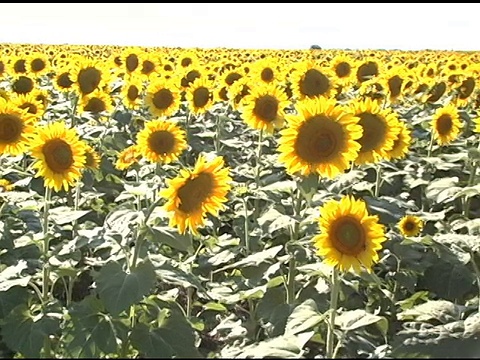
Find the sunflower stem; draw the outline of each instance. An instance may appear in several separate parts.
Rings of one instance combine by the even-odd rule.
[[[381,180],[382,170],[381,164],[380,161],[377,165],[376,171],[376,175],[375,190],[374,196],[377,197],[379,196],[382,179]]]
[[[44,207],[43,218],[43,255],[44,259],[43,266],[43,271],[42,278],[43,276],[42,293],[42,304],[43,312],[46,313],[47,309],[46,309],[50,294],[49,290],[49,283],[50,269],[48,253],[49,249],[49,239],[48,233],[49,213],[51,197],[51,188],[45,187]],[[48,358],[52,358],[51,349],[51,340],[49,336],[46,336],[44,340],[44,357]]]
[[[330,301],[330,314],[329,325],[327,333],[326,358],[333,358],[334,353],[334,332],[336,313],[337,312],[338,298],[340,287],[338,272],[336,265],[333,269],[332,274],[331,294]]]
[[[427,157],[431,157],[432,152],[433,148],[433,146],[435,138],[433,133],[432,132],[430,142],[428,150]]]
[[[71,117],[71,128],[74,128],[76,125],[75,114],[76,116],[76,111],[79,99],[79,95],[75,94],[74,97],[73,101],[73,105]]]
[[[257,194],[256,195],[254,203],[254,218],[258,217],[260,213],[259,204],[259,194],[260,182],[261,160],[262,151],[263,135],[263,129],[261,129],[259,133],[257,150],[256,159],[256,164],[255,181]]]
[[[220,144],[221,126],[220,115],[215,115],[216,134],[215,139],[215,151],[218,155],[220,151]]]
[[[81,181],[77,181],[75,188],[74,208],[75,213],[78,209],[79,208],[80,194]],[[72,230],[73,234],[73,238],[75,238],[77,236],[78,228],[77,224],[77,220],[74,220],[73,223]]]
[[[470,251],[471,261],[476,277],[477,284],[478,290],[478,311],[480,314],[480,271],[475,261],[475,254],[471,249]]]
[[[295,279],[296,263],[295,254],[290,254],[288,274],[287,277],[287,304],[291,305],[294,304],[295,300]]]
[[[136,197],[137,211],[142,211],[141,200],[141,196],[137,194]],[[137,185],[140,185],[140,179],[139,172],[138,168],[135,172],[136,177],[136,181]]]
[[[250,253],[250,247],[249,228],[249,223],[248,208],[248,204],[247,197],[243,198],[242,196],[242,199],[244,207],[244,217],[245,217],[244,222],[245,242],[246,255],[247,257]]]

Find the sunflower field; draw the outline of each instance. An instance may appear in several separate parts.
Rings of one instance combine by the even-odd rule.
[[[0,357],[191,358],[393,358],[480,357],[480,186],[477,174],[480,160],[480,54],[476,52],[359,50],[266,50],[10,44],[0,44]]]

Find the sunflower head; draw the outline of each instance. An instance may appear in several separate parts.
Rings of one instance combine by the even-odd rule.
[[[138,145],[131,145],[123,150],[119,153],[118,158],[115,164],[115,168],[119,170],[124,170],[128,168],[134,164],[137,163],[141,155],[138,149]]]
[[[461,129],[463,125],[460,119],[460,116],[458,110],[454,104],[448,104],[448,105],[438,108],[433,116],[431,123],[433,135],[437,140],[440,145],[446,145],[450,143],[456,139],[459,135]]]
[[[422,219],[416,216],[412,215],[407,215],[403,217],[402,217],[398,223],[398,227],[401,233],[405,236],[418,236],[420,233],[423,227],[423,223]]]
[[[343,197],[339,201],[333,200],[327,201],[320,209],[320,216],[318,220],[320,233],[313,238],[314,243],[317,249],[317,253],[321,256],[327,264],[338,267],[341,271],[347,271],[352,267],[355,272],[359,273],[362,265],[370,273],[373,264],[377,262],[379,258],[378,251],[382,249],[382,244],[386,239],[384,226],[380,223],[377,215],[369,215],[364,201],[355,199],[348,195]]]
[[[215,94],[215,90],[213,81],[206,79],[208,78],[197,78],[189,87],[186,91],[186,95],[185,96],[189,106],[190,111],[194,114],[202,114],[208,112],[214,104],[216,100]]]
[[[33,136],[35,116],[27,112],[27,110],[19,108],[16,104],[1,98],[0,99],[0,154],[20,155],[27,150]]]
[[[91,146],[87,144],[86,147],[85,153],[86,159],[85,166],[87,169],[94,170],[98,170],[100,165],[100,156]]]
[[[151,113],[156,116],[171,116],[180,108],[180,91],[176,83],[176,79],[169,79],[159,78],[150,82],[146,90],[146,94],[145,101]]]

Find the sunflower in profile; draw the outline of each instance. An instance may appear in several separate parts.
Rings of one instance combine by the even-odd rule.
[[[138,107],[142,103],[143,99],[143,79],[139,76],[130,76],[125,78],[125,82],[122,87],[120,94],[121,102],[128,108],[133,109]]]
[[[145,101],[149,109],[150,113],[156,116],[166,116],[166,117],[174,115],[178,110],[180,106],[180,91],[176,83],[175,79],[168,79],[160,78],[151,81],[148,85],[146,91]]]
[[[153,163],[160,162],[166,164],[175,161],[187,147],[186,136],[185,132],[175,122],[158,119],[147,122],[145,128],[137,134],[137,140],[138,150],[144,158]]]
[[[264,83],[253,87],[253,85],[249,95],[244,98],[240,111],[242,112],[242,117],[247,124],[252,128],[265,131],[270,134],[273,134],[274,130],[282,128],[284,126],[285,114],[285,109],[290,103],[287,96],[282,88],[275,83],[268,84]]]
[[[422,97],[421,102],[430,103],[432,104],[438,102],[445,95],[446,95],[448,89],[447,82],[445,81],[440,78],[434,83],[433,83],[431,87],[426,91]]]
[[[85,153],[86,160],[85,163],[85,168],[92,170],[98,170],[100,165],[100,161],[101,159],[99,153],[94,150],[92,146],[86,144]]]
[[[227,96],[229,101],[228,102],[234,110],[239,110],[244,105],[244,101],[247,96],[251,93],[251,84],[249,84],[248,79],[245,77],[240,79],[231,85],[228,89]]]
[[[318,65],[313,61],[304,61],[294,66],[294,68],[289,78],[292,87],[293,95],[296,99],[301,100],[308,98],[313,98],[322,96],[327,98],[331,96],[332,92],[336,87],[335,81],[335,77],[330,69],[326,67],[322,67]]]
[[[36,98],[36,94],[33,92],[29,92],[31,93],[21,95],[15,94],[9,99],[14,105],[23,110],[26,110],[28,114],[33,115],[34,120],[40,120],[45,112],[45,107],[42,101]]]
[[[188,230],[194,234],[198,234],[198,228],[204,226],[207,214],[218,216],[224,205],[227,200],[227,195],[231,188],[231,179],[228,168],[224,166],[224,161],[222,157],[216,157],[209,162],[204,156],[200,155],[193,170],[187,169],[182,169],[176,178],[166,180],[167,188],[160,191],[160,196],[168,200],[163,207],[167,212],[172,213],[168,224],[172,227],[177,227],[179,232],[183,235]]]
[[[216,101],[214,83],[206,78],[197,78],[189,87],[186,92],[185,96],[188,104],[189,111],[196,115],[205,113],[212,108]]]
[[[407,215],[403,217],[402,217],[398,223],[398,227],[402,235],[407,236],[418,236],[420,233],[423,227],[423,223],[422,219],[417,216],[413,215]]]
[[[476,88],[478,88],[477,83],[476,76],[472,73],[466,76],[463,76],[459,86],[455,87],[455,91],[454,102],[457,107],[461,107],[466,106],[469,102]]]
[[[118,158],[115,164],[115,168],[119,170],[124,170],[128,168],[134,164],[137,163],[141,156],[137,145],[135,144],[136,145],[131,145],[123,150],[119,153]]]
[[[9,72],[8,66],[8,62],[0,59],[0,78],[2,78],[6,76]]]
[[[403,86],[409,75],[409,71],[399,66],[385,72],[378,76],[379,80],[385,90],[385,93],[390,103],[396,103],[402,100],[404,95],[402,92],[403,90]]]
[[[111,78],[110,69],[106,68],[100,60],[92,60],[85,58],[84,60],[77,63],[72,67],[70,74],[70,78],[74,83],[74,89],[76,90],[80,97],[87,95],[98,89],[102,89],[110,83]]]
[[[34,115],[28,113],[26,110],[18,108],[17,105],[0,97],[0,154],[7,154],[15,156],[21,154],[27,150],[34,133],[34,123],[35,119]]]
[[[39,52],[33,52],[27,57],[26,62],[27,73],[32,76],[37,78],[48,73],[51,69],[50,62],[47,55],[43,53]]]
[[[13,77],[11,84],[12,88],[12,91],[18,94],[27,94],[34,90],[35,88],[35,83],[33,79],[27,76],[21,75]]]
[[[437,140],[440,145],[446,145],[450,143],[454,140],[459,136],[460,130],[463,126],[459,114],[457,107],[452,103],[437,109],[432,118],[431,124],[433,135]]]
[[[384,226],[380,223],[377,215],[369,215],[366,204],[363,200],[357,200],[348,194],[337,201],[333,199],[324,203],[320,210],[320,216],[318,220],[320,233],[312,238],[317,250],[317,254],[323,257],[325,263],[332,266],[336,266],[342,271],[349,271],[351,267],[356,273],[360,273],[362,265],[369,273],[374,263],[378,262],[379,258],[378,251],[382,249],[382,244],[386,239]]]
[[[110,115],[113,111],[114,107],[112,101],[112,99],[110,95],[104,91],[97,89],[91,93],[81,98],[78,104],[79,114],[86,112],[90,113],[93,117],[100,118]]]
[[[394,141],[392,149],[388,153],[388,157],[393,160],[394,159],[400,159],[405,158],[408,153],[410,147],[412,143],[411,131],[408,128],[404,121],[399,121],[400,128],[400,132],[399,132],[397,137]]]
[[[367,98],[364,100],[354,100],[350,105],[351,112],[360,119],[359,124],[363,129],[363,135],[358,141],[361,146],[357,159],[355,160],[355,164],[360,165],[368,163],[374,163],[384,159],[389,160],[389,152],[393,147],[394,142],[397,138],[400,131],[400,125],[396,113],[389,108],[381,109],[379,102]]]
[[[51,123],[38,129],[33,140],[32,139],[30,148],[32,156],[37,159],[32,168],[37,169],[36,177],[43,177],[45,186],[52,188],[56,191],[60,191],[62,188],[67,191],[71,187],[81,178],[82,171],[85,166],[86,160],[86,143],[79,138],[75,128],[66,128],[64,121]]]
[[[300,173],[303,177],[315,172],[330,179],[345,171],[356,158],[360,149],[359,139],[362,135],[362,128],[358,123],[359,119],[344,108],[336,105],[335,99],[316,98],[318,99],[307,99],[297,103],[295,107],[298,115],[285,115],[289,126],[280,132],[281,136],[278,149],[280,153],[278,160],[286,165],[287,171],[291,174]]]
[[[182,68],[183,76],[180,76],[180,89],[184,91],[186,91],[193,82],[197,79],[202,77],[202,72],[203,74],[202,68],[198,67],[189,66],[185,68]]]

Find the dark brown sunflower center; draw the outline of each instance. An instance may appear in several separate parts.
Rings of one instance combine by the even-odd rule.
[[[167,71],[172,71],[173,69],[172,65],[171,64],[168,64],[164,65],[164,70]]]
[[[227,101],[229,100],[228,95],[227,89],[225,86],[221,88],[218,94],[221,100],[222,99],[223,101]]]
[[[71,81],[68,71],[58,76],[57,81],[58,86],[62,88],[68,89],[69,88],[73,85],[73,81]]]
[[[132,72],[137,68],[139,64],[139,60],[137,55],[135,54],[129,54],[126,58],[125,62],[127,70],[127,71]]]
[[[340,78],[347,77],[350,75],[351,71],[351,65],[347,62],[341,62],[336,65],[335,70],[336,75]]]
[[[20,105],[19,104],[19,108],[24,109],[26,109],[28,113],[33,114],[37,114],[38,109],[36,105],[32,103],[27,102]]]
[[[95,159],[92,153],[90,152],[86,152],[86,159],[85,166],[90,167],[95,167],[96,165]]]
[[[376,114],[366,112],[357,115],[360,119],[359,123],[363,129],[363,133],[362,137],[358,141],[361,146],[360,152],[363,153],[371,151],[378,148],[384,142],[387,131],[387,126],[386,126],[384,118]]]
[[[340,253],[352,256],[358,255],[365,247],[366,239],[365,232],[361,223],[357,219],[350,216],[346,216],[338,219],[336,221],[333,225],[333,245]]]
[[[426,73],[428,77],[433,77],[435,74],[435,72],[433,68],[429,68]]]
[[[32,79],[28,77],[24,76],[20,76],[18,79],[13,82],[12,86],[12,90],[18,94],[26,94],[32,91],[34,87],[34,83]]]
[[[114,60],[115,65],[120,66],[122,65],[122,61],[120,56],[116,56],[115,55]]]
[[[313,97],[325,94],[329,90],[330,86],[330,81],[326,75],[315,69],[310,69],[306,71],[306,72],[302,80],[301,79],[299,84],[300,92],[304,95],[308,97]]]
[[[80,70],[77,80],[80,90],[83,95],[89,94],[95,90],[99,85],[101,81],[101,76],[102,74],[100,70],[93,67],[89,67],[84,69]]]
[[[31,68],[33,72],[38,72],[44,70],[46,66],[46,64],[43,59],[35,58],[31,63]]]
[[[0,114],[0,143],[14,143],[20,140],[23,131],[24,125],[23,121],[19,117],[15,115],[9,114]]]
[[[14,64],[14,68],[13,66],[15,72],[18,73],[24,73],[27,71],[26,66],[26,61],[23,59],[19,59],[21,60],[17,60]]]
[[[165,155],[169,153],[174,149],[175,143],[175,137],[171,132],[163,130],[159,130],[161,131],[156,131],[151,134],[148,139],[148,146],[150,150],[157,154],[161,155]]]
[[[153,99],[153,103],[155,107],[162,110],[167,109],[173,104],[174,98],[172,92],[168,89],[163,88],[155,93],[154,92]]]
[[[448,114],[443,114],[437,119],[436,128],[437,132],[441,135],[445,135],[449,133],[452,129],[453,125],[452,117]]]
[[[142,70],[141,69],[142,74],[148,75],[153,72],[155,68],[155,64],[151,61],[150,60],[146,60],[141,64],[143,65]]]
[[[439,100],[445,92],[447,87],[446,83],[442,81],[442,82],[435,84],[433,88],[430,92],[430,96],[428,97],[426,101],[429,102],[435,102]]]
[[[268,68],[263,69],[261,73],[261,79],[265,82],[270,82],[274,80],[274,72],[271,68],[267,67]]]
[[[359,66],[356,76],[357,76],[357,80],[361,83],[373,77],[378,75],[378,64],[372,61],[369,61]]]
[[[301,159],[309,163],[315,164],[329,162],[342,152],[345,136],[342,125],[323,115],[318,115],[311,118],[299,127],[297,138],[294,147],[297,154]]]
[[[200,210],[204,202],[211,194],[213,190],[214,186],[214,179],[210,173],[200,173],[197,177],[188,179],[186,183],[178,190],[178,198],[180,199],[179,210],[187,214]]]
[[[72,149],[71,149],[70,145],[63,140],[59,139],[52,139],[45,143],[42,149],[43,154],[45,158],[45,162],[50,170],[55,173],[62,173],[66,171],[71,167],[74,162]]]
[[[415,223],[412,221],[409,221],[405,222],[403,226],[405,231],[411,231],[415,229]]]
[[[0,75],[2,75],[5,71],[5,66],[4,62],[0,60]]]
[[[193,81],[201,76],[200,72],[196,70],[192,70],[188,72],[185,77],[182,78],[181,82],[181,86],[184,87],[188,87]]]
[[[265,95],[256,99],[254,108],[253,112],[257,117],[266,122],[271,122],[278,118],[277,117],[279,108],[279,102],[274,96],[270,95]]]
[[[139,90],[136,85],[131,85],[128,87],[127,96],[130,101],[135,101],[139,96]]]
[[[232,72],[227,75],[225,79],[225,83],[229,86],[230,86],[236,81],[242,77],[243,76],[235,72]]]
[[[210,92],[208,88],[204,87],[200,87],[196,89],[195,89],[193,93],[193,102],[195,107],[198,108],[202,108],[207,105],[207,104],[210,99]]]
[[[394,76],[388,79],[388,85],[391,95],[391,97],[395,98],[401,94],[401,87],[403,83],[403,79],[397,75]]]
[[[473,92],[475,88],[475,80],[471,77],[470,77],[463,81],[458,90],[460,99],[465,99],[469,97]]]
[[[102,112],[106,110],[106,105],[103,100],[96,97],[92,97],[94,98],[89,99],[87,104],[85,105],[84,110],[92,113],[97,114]]]
[[[193,62],[191,58],[187,57],[181,60],[181,65],[182,67],[186,67],[192,64]]]

